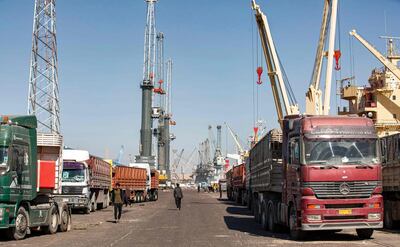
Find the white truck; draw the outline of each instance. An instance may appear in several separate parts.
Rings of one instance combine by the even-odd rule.
[[[84,212],[88,214],[99,209],[106,208],[109,203],[109,193],[111,186],[111,164],[95,156],[90,155],[88,151],[84,150],[79,150],[65,149],[63,152],[63,162],[62,185],[62,195],[64,202],[66,202],[74,209],[84,210]]]

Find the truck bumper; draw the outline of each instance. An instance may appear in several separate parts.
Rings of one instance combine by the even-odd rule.
[[[61,199],[61,201],[67,204],[68,204],[69,207],[73,209],[83,209],[88,207],[89,203],[89,198],[82,196],[78,196],[70,195],[72,196],[62,195],[60,199]]]
[[[374,229],[383,228],[383,200],[381,195],[374,195],[369,198],[353,199],[326,199],[322,200],[314,197],[303,197],[301,201],[301,209],[302,207],[301,216],[301,229],[305,231],[318,230],[329,230],[356,229],[369,228]]]

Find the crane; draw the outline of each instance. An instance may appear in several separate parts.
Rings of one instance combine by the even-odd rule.
[[[152,103],[155,74],[155,64],[156,42],[155,10],[155,5],[158,0],[145,0],[147,4],[147,16],[145,32],[144,47],[144,57],[143,76],[143,80],[140,86],[142,90],[142,109],[140,137],[139,155],[136,158],[136,162],[141,163],[149,163],[153,167],[155,162],[155,158],[152,154],[152,110]]]
[[[268,74],[270,81],[276,109],[278,117],[278,121],[282,128],[282,124],[284,115],[292,115],[299,114],[299,109],[297,104],[293,93],[288,82],[284,80],[284,74],[282,70],[283,68],[281,65],[272,37],[267,18],[265,14],[261,11],[260,6],[256,4],[255,0],[252,0],[252,7],[255,12],[255,16],[261,41],[268,70]],[[289,90],[289,95],[286,87],[288,86]]]
[[[318,44],[311,81],[306,96],[306,113],[314,115],[328,115],[330,108],[330,99],[333,63],[334,54],[336,54],[338,62],[340,51],[334,51],[335,41],[338,0],[325,0],[324,3],[323,15]],[[325,80],[324,100],[322,103],[322,92],[320,88],[321,75],[324,56],[327,57]],[[328,28],[329,30],[328,51],[323,51],[326,45]]]
[[[354,37],[366,48],[395,76],[400,80],[400,69],[395,64],[399,61],[400,57],[395,57],[398,59],[393,59],[393,61],[391,61],[390,56],[392,54],[388,54],[390,58],[387,58],[382,54],[374,47],[360,35],[355,31],[357,30],[352,30],[351,32],[350,30],[350,35]],[[389,51],[391,51],[394,49],[389,47]],[[389,40],[389,45],[393,43]]]
[[[240,143],[237,135],[226,122],[224,123],[229,131],[229,132],[231,135],[238,149],[240,155],[244,155],[246,152],[243,147]]]

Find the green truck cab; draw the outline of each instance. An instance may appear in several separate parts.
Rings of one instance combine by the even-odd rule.
[[[71,213],[67,204],[61,201],[55,196],[60,189],[58,185],[58,173],[61,171],[55,167],[60,161],[60,155],[58,150],[62,150],[62,137],[51,134],[39,134],[36,132],[37,124],[37,120],[35,116],[0,116],[0,230],[6,230],[10,237],[17,240],[22,239],[33,230],[41,230],[47,233],[54,234],[57,230],[66,231],[70,229]],[[41,186],[42,180],[48,183],[49,177],[54,185],[45,185]],[[53,167],[48,165],[53,163]]]

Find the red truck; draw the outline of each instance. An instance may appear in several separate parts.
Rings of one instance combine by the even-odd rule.
[[[249,186],[250,202],[256,220],[262,224],[263,228],[274,231],[281,226],[289,227],[291,238],[296,239],[304,238],[306,231],[355,229],[360,239],[370,238],[373,233],[373,229],[383,228],[382,178],[378,137],[374,128],[373,121],[367,118],[344,116],[305,116],[297,115],[285,117],[283,121],[283,131],[277,130],[272,130],[255,145],[250,151],[248,176],[250,180]]]
[[[149,200],[153,201],[157,201],[158,199],[159,180],[159,175],[160,175],[159,171],[155,169],[151,169],[151,184],[149,196]]]
[[[245,205],[246,201],[246,172],[246,167],[245,163],[241,164],[233,167],[232,170],[232,198],[235,202],[242,203],[242,205]]]
[[[115,184],[118,183],[120,184],[121,188],[125,190],[127,194],[129,200],[133,202],[145,202],[147,194],[146,191],[147,172],[145,168],[130,167],[124,166],[117,166],[113,168],[112,181],[113,187],[115,187]]]

